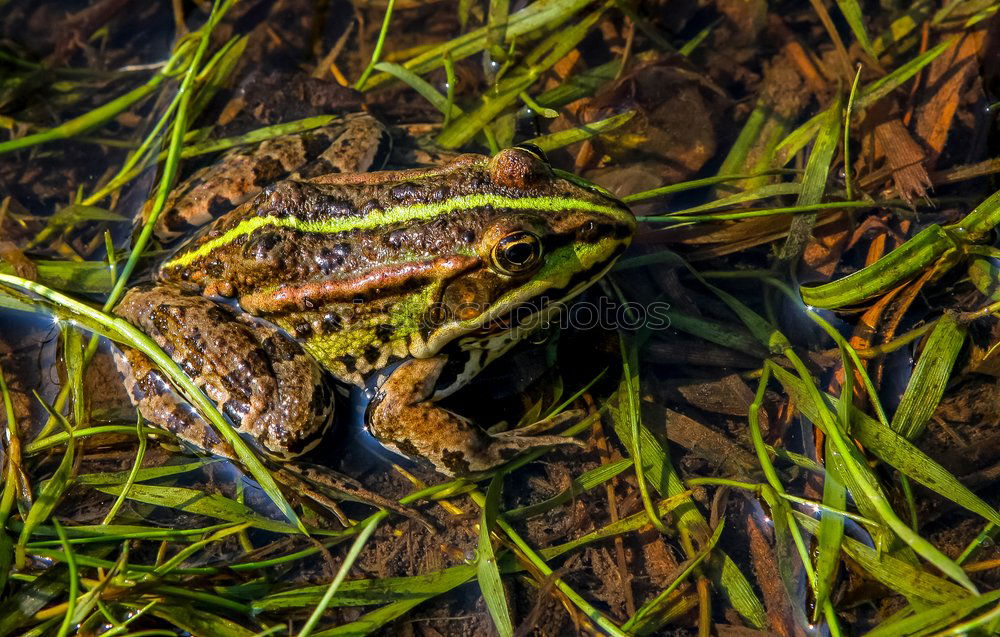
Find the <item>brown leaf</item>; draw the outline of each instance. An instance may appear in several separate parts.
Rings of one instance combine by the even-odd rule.
[[[927,166],[932,166],[943,149],[956,114],[963,93],[968,84],[975,76],[978,66],[977,53],[982,47],[986,30],[981,28],[965,34],[950,48],[931,63],[926,72],[925,87],[921,92],[921,100],[917,107],[914,130],[916,134],[932,152],[927,161]]]
[[[903,199],[912,204],[915,199],[927,197],[927,190],[932,184],[923,163],[925,156],[923,149],[914,140],[900,119],[893,118],[879,124],[875,129],[875,137],[876,153],[884,155],[891,170],[896,192]]]
[[[799,276],[801,281],[822,280],[828,280],[833,274],[840,261],[841,256],[851,232],[850,223],[846,215],[836,222],[823,226],[814,227],[811,237],[805,248],[801,262]]]

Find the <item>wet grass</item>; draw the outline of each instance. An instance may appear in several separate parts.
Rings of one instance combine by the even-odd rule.
[[[511,612],[510,583],[515,578],[561,600],[583,632],[646,636],[680,620],[703,636],[731,609],[749,626],[763,630],[823,623],[831,635],[855,633],[838,604],[837,587],[845,561],[906,599],[902,608],[876,625],[868,635],[987,634],[1000,626],[1000,594],[977,585],[969,560],[994,537],[1000,513],[916,444],[944,395],[973,322],[999,316],[994,280],[974,273],[999,255],[988,241],[1000,219],[1000,193],[967,204],[970,211],[952,224],[930,224],[865,267],[820,285],[797,285],[794,271],[817,224],[834,215],[908,210],[908,201],[874,195],[854,180],[852,132],[871,108],[902,90],[956,43],[941,25],[974,25],[997,12],[994,3],[950,2],[942,10],[902,13],[884,33],[866,33],[867,20],[856,1],[835,2],[855,41],[839,45],[849,75],[819,112],[791,130],[764,107],[754,109],[714,175],[626,195],[629,204],[652,204],[680,192],[711,192],[704,204],[641,216],[651,230],[742,223],[775,216],[792,219],[775,247],[774,267],[766,271],[701,270],[672,249],[656,247],[620,263],[610,280],[622,280],[638,269],[674,267],[729,310],[728,324],[674,310],[672,326],[704,341],[760,357],[746,423],[756,468],[751,475],[691,477],[679,471],[666,440],[643,419],[641,370],[648,333],[621,334],[621,384],[565,435],[577,435],[605,419],[622,454],[574,476],[568,488],[526,507],[503,509],[504,480],[546,452],[535,451],[477,484],[458,479],[429,487],[418,483],[400,504],[442,508],[456,518],[470,506],[478,509],[477,551],[463,564],[403,577],[351,578],[352,565],[396,514],[381,510],[336,531],[315,523],[313,512],[289,502],[267,465],[175,363],[137,329],[108,313],[132,282],[168,193],[176,184],[182,160],[329,123],[327,115],[268,127],[235,138],[205,139],[190,127],[236,66],[246,41],[236,36],[212,51],[212,33],[232,4],[219,0],[202,28],[178,38],[172,56],[143,84],[61,125],[0,142],[0,155],[87,135],[156,93],[163,107],[154,125],[105,184],[51,216],[31,243],[41,246],[83,224],[112,224],[122,219],[100,205],[149,166],[159,167],[147,221],[131,245],[107,250],[111,262],[37,260],[37,280],[28,280],[0,261],[0,303],[14,312],[32,311],[51,317],[62,338],[62,388],[50,405],[37,396],[49,419],[42,432],[29,440],[18,426],[7,376],[0,370],[6,429],[0,514],[0,634],[86,634],[108,625],[107,635],[126,635],[153,616],[158,626],[199,634],[359,635],[376,632],[426,603],[475,580],[498,635],[523,634]],[[508,15],[506,2],[491,2],[485,25],[403,60],[385,61],[385,41],[398,16],[389,0],[370,60],[353,85],[365,93],[403,83],[442,114],[433,145],[449,151],[474,145],[496,150],[516,139],[512,109],[524,107],[544,116],[613,82],[622,67],[618,61],[578,72],[547,92],[538,83],[612,12],[639,18],[622,2],[540,0]],[[141,422],[116,426],[92,423],[82,380],[100,336],[136,348],[149,356],[227,441],[282,517],[265,515],[242,500],[163,482],[213,464],[212,458],[160,467],[142,467],[151,436],[167,436]],[[869,307],[905,288],[916,294],[947,276],[966,271],[985,293],[974,310],[941,312],[924,325],[878,346],[880,354],[925,339],[898,406],[888,415],[865,363],[873,356],[829,324],[834,312]],[[663,536],[683,557],[667,584],[645,596],[627,617],[614,617],[568,579],[561,565],[590,545],[652,531]],[[769,511],[779,589],[792,611],[785,618],[724,541],[725,518],[707,514],[703,490],[736,489],[763,503]],[[526,539],[521,524],[565,507],[579,496],[627,478],[637,491],[639,510],[562,544],[536,546]],[[761,309],[726,285],[735,281],[772,303],[782,297],[835,343],[841,382],[831,390],[768,306]],[[922,535],[912,484],[918,484],[977,518],[982,530],[956,559]],[[780,392],[789,411],[819,432],[815,458],[769,445],[759,419],[769,393]],[[113,433],[136,438],[136,461],[122,472],[78,474],[82,442]],[[339,565],[329,583],[288,588],[267,580],[267,570],[307,560],[341,548]],[[69,525],[56,514],[69,491],[81,487],[114,497],[101,525]],[[636,113],[631,110],[529,140],[549,152],[628,125]],[[159,507],[218,521],[198,529],[115,523],[124,505]],[[456,99],[454,64],[487,50],[496,64],[487,91]],[[249,530],[310,538],[310,545],[267,558],[253,559]],[[250,556],[216,564],[211,559],[236,540]],[[805,497],[796,467],[821,479],[821,491]],[[330,609],[363,607],[356,619],[334,625]],[[921,49],[915,35],[925,28],[944,32],[935,45]],[[872,546],[844,532],[848,518],[866,531]],[[442,67],[449,81],[444,95],[426,78]],[[677,47],[686,56],[705,40],[710,28]],[[795,592],[803,572],[813,608],[805,608]],[[78,300],[80,294],[102,294],[101,308]],[[941,205],[931,196],[919,205],[931,211]],[[997,172],[995,162],[968,173]]]

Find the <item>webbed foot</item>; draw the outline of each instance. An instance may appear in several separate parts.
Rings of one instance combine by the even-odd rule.
[[[383,446],[408,458],[428,460],[438,472],[451,476],[473,476],[493,469],[527,450],[552,445],[583,444],[574,439],[555,435],[526,435],[526,432],[544,430],[573,419],[577,414],[560,415],[528,427],[495,434],[487,433],[461,416],[436,405],[432,399],[435,386],[447,360],[444,356],[425,359],[412,359],[401,364],[381,385],[368,411],[368,429]]]

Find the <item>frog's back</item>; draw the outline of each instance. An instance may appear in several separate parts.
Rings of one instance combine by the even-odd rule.
[[[542,263],[542,255],[569,244],[597,244],[609,237],[624,247],[635,223],[629,212],[617,201],[553,176],[547,164],[525,152],[511,150],[492,158],[467,154],[440,168],[324,176],[306,181],[284,180],[264,190],[261,194],[215,222],[166,261],[159,272],[162,281],[178,283],[210,295],[237,297],[244,310],[275,322],[299,340],[314,357],[343,380],[362,384],[366,375],[406,355],[431,356],[451,339],[484,326],[471,324],[507,294],[529,282]],[[512,272],[494,262],[497,244],[521,233],[537,243],[538,261],[523,271]],[[565,262],[561,268],[576,269],[582,264]],[[456,330],[445,330],[464,320],[467,324]]]

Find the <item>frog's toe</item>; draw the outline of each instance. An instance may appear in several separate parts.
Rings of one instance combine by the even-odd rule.
[[[510,433],[522,435],[533,435],[559,428],[581,420],[586,414],[585,410],[577,409],[570,409],[537,421],[516,429],[497,433]]]
[[[533,449],[551,446],[572,445],[584,448],[588,446],[586,442],[574,438],[557,435],[521,435],[519,430],[512,432],[505,432],[492,437],[492,445],[501,457],[506,461],[523,452]]]

